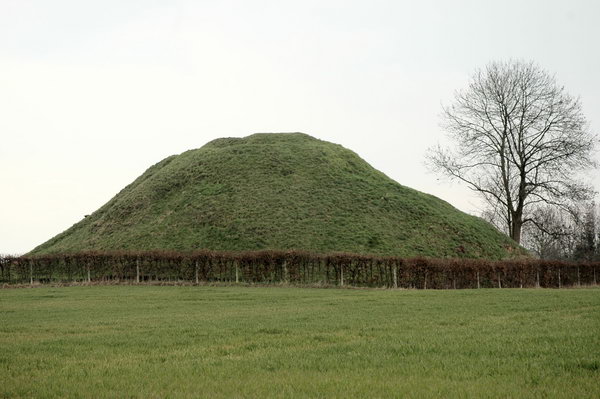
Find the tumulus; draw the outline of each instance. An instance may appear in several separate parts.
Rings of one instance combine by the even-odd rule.
[[[31,254],[101,250],[188,250],[201,249],[224,250],[294,249],[318,252],[347,252],[398,256],[461,257],[499,259],[523,254],[523,250],[509,238],[481,219],[464,213],[438,198],[401,185],[375,169],[353,152],[341,146],[317,139],[302,133],[264,133],[241,138],[224,138],[215,140],[198,149],[171,156],[155,164],[102,207],[67,230],[34,249]]]

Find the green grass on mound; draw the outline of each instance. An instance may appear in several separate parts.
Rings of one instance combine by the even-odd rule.
[[[205,249],[222,250],[297,249],[322,253],[336,251],[405,256],[505,258],[524,253],[514,242],[482,220],[459,211],[442,200],[401,185],[373,168],[353,152],[339,145],[319,140],[304,134],[257,134],[244,138],[217,139],[200,148],[167,158],[153,166],[101,208],[69,229],[36,248],[33,254],[95,250],[147,250],[160,249],[183,250]]]
[[[0,290],[0,397],[201,397],[206,398],[263,397],[503,397],[522,398],[533,397],[600,398],[600,293],[598,289],[535,290],[523,289],[445,291],[357,290],[278,288],[110,286]]]

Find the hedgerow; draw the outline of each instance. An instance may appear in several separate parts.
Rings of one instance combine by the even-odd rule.
[[[600,270],[600,263],[523,259],[496,261],[465,259],[402,258],[340,253],[321,254],[301,251],[261,251],[231,252],[202,250],[193,252],[151,251],[85,252],[32,256],[20,256],[0,255],[0,283],[10,284],[62,282],[123,281],[137,282],[154,281],[229,282],[311,284],[430,289],[504,287],[556,287],[597,284],[597,274]]]

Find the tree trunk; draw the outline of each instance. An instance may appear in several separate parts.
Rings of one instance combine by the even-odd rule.
[[[521,239],[522,221],[522,217],[518,216],[520,217],[513,216],[513,220],[510,233],[510,237],[516,242],[520,244]]]

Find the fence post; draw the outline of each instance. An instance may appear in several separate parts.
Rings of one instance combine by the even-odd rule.
[[[479,270],[476,271],[477,285],[477,289],[480,289],[480,279]]]
[[[340,286],[343,286],[344,284],[343,266],[343,264],[340,264]]]
[[[594,266],[593,271],[593,281],[594,285],[597,285],[596,274],[596,269]]]
[[[427,272],[425,269],[424,276],[424,290],[428,289],[427,288]]]
[[[87,279],[88,283],[91,283],[91,274],[89,262],[87,264]]]
[[[29,262],[30,268],[30,285],[33,285],[33,261],[30,260]]]
[[[501,282],[500,275],[501,274],[497,273],[498,287],[498,288],[502,288]]]
[[[195,262],[195,283],[198,284],[199,284],[199,274],[198,268],[199,270],[198,261],[197,259]]]
[[[536,272],[536,288],[540,288],[540,282],[539,269],[537,269]]]
[[[283,281],[284,283],[288,283],[288,278],[287,261],[284,259],[282,266],[283,277]]]
[[[140,281],[140,263],[139,256],[136,260],[136,283],[139,283]]]
[[[398,265],[394,264],[393,269],[393,286],[394,288],[398,288],[397,273],[397,266]]]
[[[561,288],[561,275],[560,266],[558,269],[558,288]]]
[[[580,268],[578,264],[577,269],[577,282],[578,280],[577,284],[579,288],[581,286],[580,275]]]
[[[238,283],[239,283],[239,273],[238,262],[234,261],[235,267],[235,282]]]

